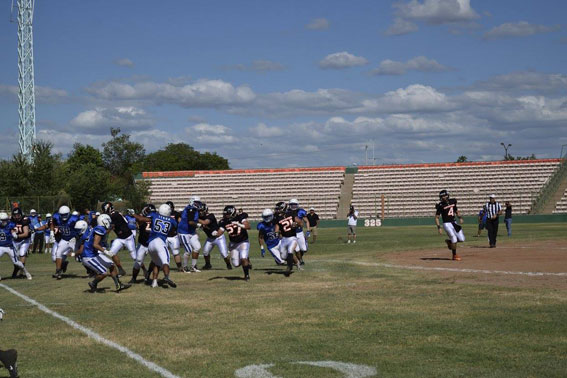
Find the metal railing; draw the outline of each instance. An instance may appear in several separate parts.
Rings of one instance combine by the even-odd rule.
[[[567,160],[564,156],[562,161],[559,166],[557,170],[551,177],[545,185],[544,185],[535,199],[532,203],[532,209],[531,214],[539,214],[543,210],[547,203],[555,192],[562,181],[567,175]]]

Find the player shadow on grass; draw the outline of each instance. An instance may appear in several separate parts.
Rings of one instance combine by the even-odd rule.
[[[432,257],[422,257],[421,260],[430,261],[445,261],[445,260],[449,261],[453,260],[450,258]]]
[[[276,268],[264,268],[260,269],[255,269],[258,271],[264,271],[265,274],[270,275],[275,274],[286,275],[290,275],[294,273],[292,270],[292,272],[288,272],[285,270],[278,269]]]
[[[86,293],[106,293],[107,289],[108,291],[112,291],[110,287],[104,287],[100,288],[97,288],[94,292],[89,289],[84,290],[83,292]]]
[[[245,280],[245,278],[244,277],[230,276],[225,277],[221,276],[217,276],[209,278],[209,281],[219,279],[224,279],[232,281],[241,280]]]

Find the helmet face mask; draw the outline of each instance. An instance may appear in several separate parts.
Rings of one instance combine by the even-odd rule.
[[[200,215],[203,216],[205,216],[206,215],[208,211],[208,208],[206,204],[207,203],[201,202],[201,204],[198,210]]]
[[[236,214],[236,208],[232,205],[226,205],[223,211],[223,217],[227,219],[233,218]]]
[[[200,197],[198,196],[193,196],[190,198],[189,205],[195,207],[196,207],[195,204],[197,202],[201,203],[200,202]]]
[[[287,204],[285,202],[281,201],[281,202],[276,203],[275,208],[275,214],[281,214],[285,212],[287,208]]]
[[[86,221],[80,220],[76,222],[74,227],[76,231],[77,231],[79,235],[83,235],[87,230],[88,229],[88,225]]]
[[[18,207],[12,210],[12,218],[17,221],[21,220],[23,216],[22,210]]]
[[[449,192],[446,190],[442,190],[439,192],[439,196],[440,200],[448,200],[449,198]]]
[[[297,199],[291,199],[288,205],[289,209],[293,210],[297,210],[299,207],[299,203]]]
[[[7,213],[3,212],[1,213],[0,214],[0,224],[1,222],[2,226],[6,226],[8,224],[9,220],[9,215]]]
[[[101,207],[102,213],[109,214],[114,210],[113,204],[110,202],[104,202]]]
[[[272,221],[274,216],[273,211],[270,209],[265,209],[262,213],[262,217],[263,221],[268,223]]]
[[[59,212],[60,215],[62,220],[64,221],[68,220],[68,219],[70,215],[70,209],[69,207],[64,205],[60,207],[58,212]]]
[[[156,209],[154,205],[152,204],[148,204],[144,206],[141,213],[143,216],[147,216],[151,213],[154,212],[156,212]]]
[[[97,223],[98,225],[103,227],[107,230],[110,230],[112,223],[110,216],[107,214],[101,214],[101,215],[97,217]]]

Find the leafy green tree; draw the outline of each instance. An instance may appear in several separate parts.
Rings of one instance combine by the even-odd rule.
[[[144,161],[143,168],[146,171],[165,171],[188,170],[209,170],[230,169],[228,160],[214,153],[207,152],[202,154],[186,143],[178,143],[174,144],[170,143],[164,148],[147,155]]]
[[[459,157],[456,162],[459,163],[468,162],[468,158],[465,156],[463,155]]]
[[[111,173],[105,168],[100,151],[89,145],[84,145],[77,143],[74,146],[65,163],[65,190],[71,197],[72,202],[76,209],[94,208],[98,201],[106,200],[111,193]]]
[[[39,140],[34,143],[33,150],[33,161],[29,168],[30,194],[41,196],[50,196],[59,193],[61,189],[62,175],[62,167],[61,154],[53,154],[53,143]]]

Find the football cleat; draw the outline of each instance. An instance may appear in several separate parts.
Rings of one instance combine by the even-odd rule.
[[[190,268],[191,272],[196,273],[198,273],[202,271],[198,269],[197,266],[194,266]]]
[[[166,283],[173,288],[176,288],[177,287],[176,283],[173,282],[169,277],[165,277],[162,281]]]
[[[62,264],[62,269],[63,273],[66,273],[69,262],[70,261],[63,261]]]
[[[32,275],[27,271],[25,271],[25,275],[28,280],[32,280]]]
[[[184,267],[183,267],[182,271],[185,273],[192,273],[192,269],[187,266],[186,266]]]
[[[118,268],[119,272],[119,276],[124,276],[126,275],[126,271],[121,267]]]
[[[200,269],[203,270],[210,270],[212,269],[212,265],[210,264],[206,264]]]
[[[158,287],[158,283],[156,279],[155,278],[152,282],[151,286],[152,288],[156,288]]]
[[[452,260],[457,261],[461,261],[461,257],[460,256],[455,254],[455,255],[452,256]]]
[[[116,292],[119,292],[127,289],[131,287],[133,285],[129,284],[125,284],[121,283],[116,287]]]
[[[89,288],[90,288],[89,292],[93,293],[97,291],[97,284],[96,284],[92,282],[88,282]]]
[[[232,270],[233,268],[231,264],[229,263],[227,263],[226,266],[228,270]]]

